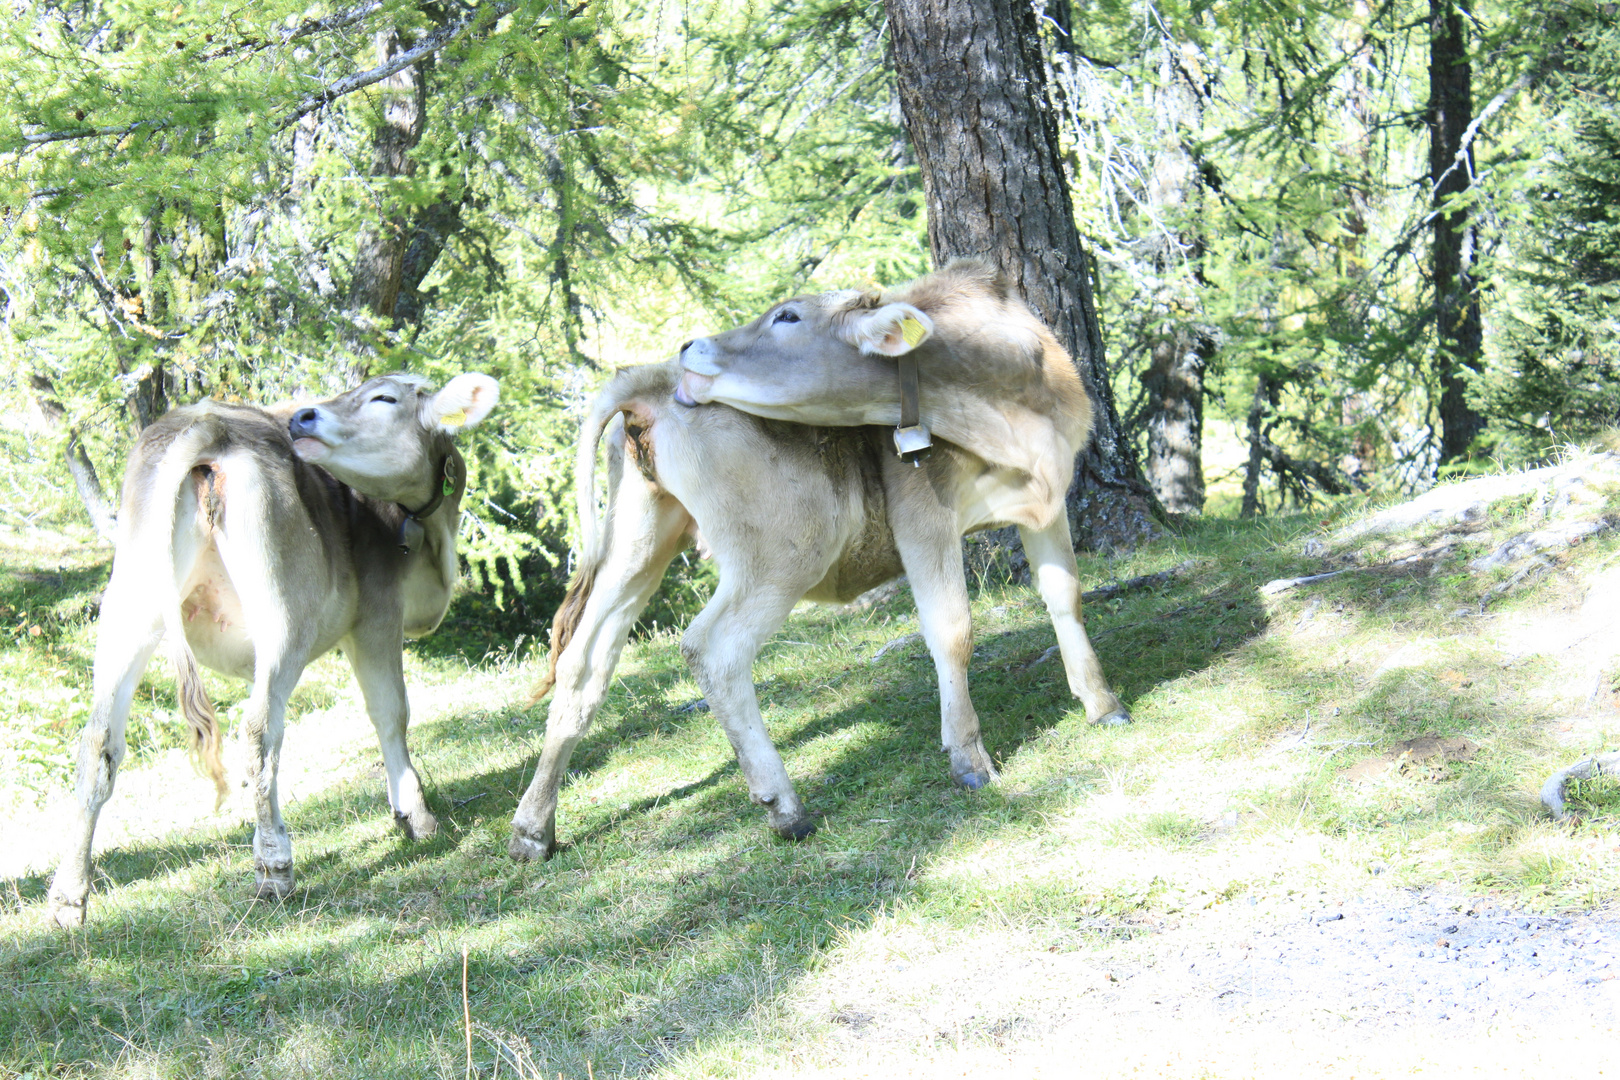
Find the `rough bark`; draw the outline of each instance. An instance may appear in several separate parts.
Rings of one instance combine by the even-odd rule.
[[[400,286],[393,315],[399,322],[419,324],[424,314],[426,298],[419,291],[422,283],[431,271],[449,238],[461,230],[463,224],[461,216],[467,198],[453,199],[446,196],[421,210],[410,231],[409,243],[402,258]]]
[[[1204,237],[1191,223],[1203,194],[1200,174],[1188,140],[1201,127],[1204,86],[1194,84],[1202,79],[1184,68],[1179,44],[1165,36],[1159,41],[1159,78],[1151,89],[1158,148],[1144,202],[1163,227],[1146,235],[1143,254],[1150,262],[1156,278],[1165,283],[1164,311],[1150,345],[1150,365],[1142,378],[1147,395],[1147,476],[1164,508],[1173,513],[1201,513],[1205,495],[1201,456],[1202,449],[1204,373],[1216,347],[1216,333],[1199,318],[1203,309],[1201,261],[1205,247]]]
[[[1262,508],[1259,495],[1259,485],[1265,461],[1264,445],[1266,440],[1263,424],[1274,403],[1274,391],[1270,381],[1264,371],[1257,374],[1255,391],[1247,419],[1247,438],[1249,454],[1245,470],[1240,518],[1251,519],[1257,516]]]
[[[1148,396],[1146,473],[1155,493],[1167,512],[1191,515],[1202,511],[1206,490],[1201,461],[1203,418],[1203,375],[1213,339],[1206,336],[1196,337],[1192,326],[1175,325],[1153,343],[1150,366],[1142,377]]]
[[[138,430],[143,430],[168,411],[170,404],[167,388],[167,374],[165,366],[161,360],[153,360],[146,374],[137,381],[128,402]]]
[[[383,319],[393,320],[402,279],[404,259],[409,240],[406,218],[402,210],[385,197],[378,207],[379,221],[361,232],[349,297],[351,308],[362,308]],[[413,175],[416,164],[410,154],[422,135],[426,109],[425,82],[417,66],[406,67],[378,84],[380,114],[374,136],[371,177],[387,178]],[[385,63],[403,48],[395,30],[379,31],[375,38],[378,63]]]
[[[885,0],[904,123],[919,162],[928,210],[931,253],[937,265],[964,254],[989,257],[1071,353],[1093,396],[1097,423],[1091,445],[1079,455],[1069,506],[1077,540],[1094,547],[1130,547],[1156,532],[1154,503],[1123,432],[1111,390],[1092,289],[1093,262],[1078,233],[1060,155],[1057,126],[1048,94],[1038,23],[1028,0]]]
[[[1370,307],[1370,291],[1365,288],[1368,264],[1364,248],[1373,213],[1372,194],[1382,183],[1375,174],[1375,135],[1379,122],[1375,88],[1379,73],[1374,63],[1373,38],[1369,31],[1374,13],[1366,0],[1356,0],[1340,31],[1340,39],[1353,50],[1345,71],[1346,87],[1341,117],[1344,136],[1340,152],[1348,170],[1343,192],[1343,234],[1339,241],[1344,272],[1350,283],[1337,300],[1338,316],[1349,335],[1365,334]],[[1377,467],[1378,443],[1375,436],[1379,411],[1371,394],[1360,392],[1345,395],[1341,407],[1341,425],[1354,431],[1349,452],[1341,459],[1340,468],[1357,486],[1365,486],[1364,478]]]
[[[64,461],[83,505],[97,534],[108,541],[113,540],[116,526],[115,508],[106,495],[95,468],[84,447],[79,432],[67,422],[65,410],[56,396],[53,382],[46,376],[34,372],[29,378],[36,405],[52,436],[65,434]]]
[[[1435,214],[1432,227],[1438,381],[1441,387],[1441,462],[1464,457],[1485,421],[1466,401],[1465,370],[1480,370],[1482,347],[1482,322],[1474,272],[1477,249],[1477,228],[1466,208]],[[1472,143],[1464,141],[1472,116],[1472,90],[1465,14],[1453,0],[1430,0],[1430,96],[1427,116],[1430,138],[1430,179],[1434,206],[1467,192],[1475,180]]]

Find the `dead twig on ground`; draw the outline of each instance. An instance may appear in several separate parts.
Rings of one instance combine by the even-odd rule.
[[[1564,795],[1566,784],[1571,780],[1585,780],[1600,776],[1610,776],[1620,774],[1620,750],[1600,755],[1591,756],[1554,773],[1543,786],[1541,793],[1541,802],[1548,807],[1555,819],[1563,821],[1576,817],[1566,806]]]

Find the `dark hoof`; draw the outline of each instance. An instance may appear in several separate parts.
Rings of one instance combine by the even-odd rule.
[[[983,771],[973,771],[957,775],[953,777],[956,783],[966,790],[978,790],[989,785],[995,779],[990,773]]]
[[[1128,711],[1122,708],[1105,715],[1094,722],[1095,726],[1106,727],[1122,727],[1132,724],[1132,719]]]
[[[515,861],[548,861],[555,854],[559,847],[553,840],[537,840],[514,831],[508,847],[509,856]]]
[[[817,832],[817,827],[813,819],[805,817],[785,824],[772,826],[777,835],[786,840],[795,841],[805,840]]]

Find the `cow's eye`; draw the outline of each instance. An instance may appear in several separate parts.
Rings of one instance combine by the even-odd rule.
[[[380,402],[391,404],[396,404],[397,400],[393,396],[385,395],[377,395],[371,399],[371,403]]]
[[[773,324],[788,323],[796,323],[800,321],[800,316],[794,311],[790,309],[783,309],[778,311],[773,320]]]

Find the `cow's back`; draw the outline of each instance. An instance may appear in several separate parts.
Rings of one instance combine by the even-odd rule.
[[[825,576],[804,594],[818,602],[843,602],[902,573],[889,521],[883,469],[887,432],[877,428],[824,428],[764,419],[721,405],[687,407],[672,401],[676,369],[670,364],[634,370],[634,391],[619,399],[626,418],[627,451],[635,468],[682,503],[710,548],[765,566],[785,560],[827,568]]]
[[[120,515],[134,541],[119,546],[142,560],[162,548],[178,565],[183,625],[191,647],[203,665],[236,677],[252,677],[252,613],[269,603],[285,609],[285,617],[313,655],[324,652],[353,629],[362,593],[382,604],[396,603],[402,559],[392,539],[401,510],[368,499],[296,456],[284,419],[254,407],[208,401],[173,409],[142,432],[126,474]]]

